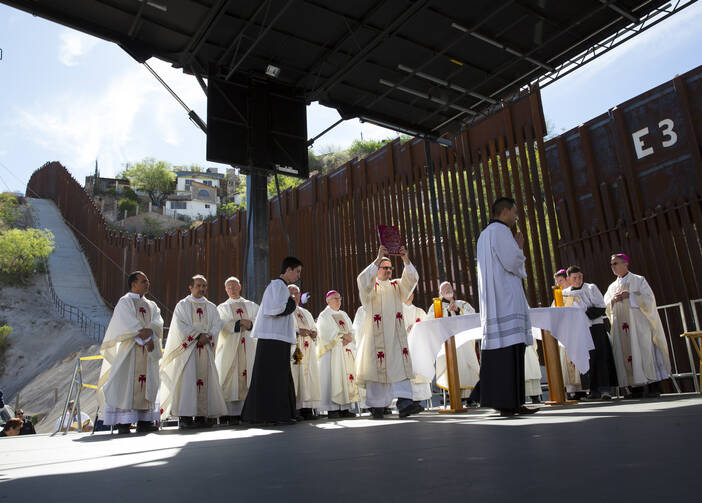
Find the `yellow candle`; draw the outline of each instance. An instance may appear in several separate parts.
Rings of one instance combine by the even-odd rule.
[[[442,299],[440,298],[433,298],[433,302],[434,312],[435,318],[441,318],[443,315],[442,303]]]
[[[556,307],[564,307],[564,303],[562,291],[560,287],[556,285],[551,288],[553,288],[555,304]]]

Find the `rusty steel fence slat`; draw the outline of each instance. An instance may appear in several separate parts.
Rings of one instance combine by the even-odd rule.
[[[558,218],[560,237],[558,247],[564,266],[578,264],[586,271],[586,281],[595,283],[604,291],[614,278],[608,265],[609,254],[623,252],[630,256],[632,272],[646,276],[660,305],[681,304],[685,324],[694,326],[693,300],[702,297],[702,247],[700,237],[702,225],[702,65],[624,103],[545,143],[543,168],[550,173],[551,184],[544,186],[552,191]],[[672,358],[679,362],[687,361],[687,349],[679,337],[671,337]],[[693,383],[684,380],[684,390],[691,391]]]
[[[430,146],[435,178],[428,180],[423,140],[393,141],[365,158],[348,162],[327,175],[316,175],[269,201],[271,275],[276,276],[280,262],[289,252],[281,223],[282,216],[295,254],[304,262],[302,289],[313,294],[309,308],[315,315],[324,308],[324,293],[334,288],[344,295],[344,307],[352,316],[359,303],[355,276],[375,258],[378,246],[377,225],[397,225],[412,260],[420,274],[415,303],[422,307],[429,306],[442,278],[455,282],[458,296],[477,306],[476,249],[477,237],[490,220],[489,208],[497,196],[512,196],[517,202],[521,230],[526,236],[527,297],[532,306],[550,306],[553,270],[576,263],[584,268],[588,279],[604,290],[613,279],[607,261],[611,253],[625,251],[633,259],[632,270],[647,277],[661,305],[682,302],[686,324],[694,325],[693,299],[702,298],[702,196],[702,66],[627,102],[547,142],[540,93],[536,88],[503,105],[500,111],[452,137],[453,147]],[[187,278],[200,272],[210,279],[208,297],[216,303],[225,300],[224,278],[244,275],[247,218],[244,211],[152,240],[112,229],[90,197],[58,162],[38,168],[29,181],[26,196],[53,199],[76,235],[86,255],[104,300],[114,305],[126,288],[126,273],[140,268],[150,276],[153,296],[169,324],[172,307],[187,294]],[[438,271],[433,218],[439,228],[445,271]],[[677,361],[685,361],[685,345],[672,338],[672,350]],[[439,215],[432,215],[431,184],[438,199]],[[54,302],[58,309],[73,318],[71,306]],[[392,257],[397,272],[402,271],[400,258]]]

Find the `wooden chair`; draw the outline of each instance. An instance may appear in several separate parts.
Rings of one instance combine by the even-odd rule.
[[[686,332],[680,335],[683,337],[687,337],[696,351],[699,361],[700,366],[699,381],[699,388],[702,393],[702,331],[695,331],[691,332]],[[694,375],[694,371],[692,368],[691,370]]]

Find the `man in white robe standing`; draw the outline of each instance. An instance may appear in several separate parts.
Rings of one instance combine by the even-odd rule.
[[[475,341],[469,341],[456,348],[461,394],[461,399],[469,399],[471,392],[479,379],[480,366],[475,348]],[[475,313],[474,308],[467,302],[455,299],[453,286],[450,282],[446,281],[441,283],[439,290],[439,296],[442,300],[442,317],[448,317]],[[440,353],[436,360],[436,366],[437,386],[448,391],[448,376],[445,353]],[[427,311],[427,319],[435,319],[435,312],[432,304]]]
[[[217,418],[227,414],[227,408],[220,384],[214,356],[218,336],[221,326],[221,320],[216,306],[205,297],[207,289],[207,279],[201,275],[195,275],[190,279],[189,289],[191,294],[177,303],[172,318],[161,365],[161,394],[162,417],[179,416],[179,428],[184,429],[212,426]]]
[[[611,400],[611,394],[612,388],[618,386],[615,361],[609,336],[605,328],[603,317],[606,313],[606,306],[603,296],[598,287],[594,284],[584,282],[584,275],[579,266],[570,266],[567,271],[570,287],[563,291],[563,296],[577,298],[579,306],[584,309],[590,325],[590,330],[595,348],[590,351],[590,368],[587,374],[587,380],[590,391],[585,400]]]
[[[525,347],[533,343],[528,305],[522,283],[526,277],[523,233],[512,234],[512,229],[517,223],[517,207],[514,199],[501,197],[493,203],[491,210],[493,220],[479,236],[477,246],[479,306],[483,336],[481,344],[480,399],[481,406],[491,407],[499,411],[501,416],[532,413],[538,410],[524,407],[525,397]]]
[[[257,339],[256,353],[251,384],[242,413],[242,420],[252,423],[273,423],[279,425],[295,424],[297,414],[295,392],[295,388],[290,365],[292,347],[296,345],[296,327],[293,314],[296,309],[296,302],[287,286],[300,280],[303,263],[295,257],[286,257],[281,264],[281,274],[266,287],[252,331],[252,337]]]
[[[397,407],[401,418],[421,412],[424,408],[412,400],[412,391],[411,380],[414,376],[408,345],[403,305],[417,284],[418,274],[411,262],[404,247],[399,250],[404,264],[402,278],[391,280],[393,267],[391,261],[386,257],[387,249],[381,245],[376,260],[360,273],[357,280],[361,302],[365,311],[365,318],[360,332],[356,374],[358,384],[366,389],[366,400],[374,419],[383,419],[384,408],[389,407],[393,398],[397,398]]]
[[[629,272],[629,257],[621,253],[612,255],[610,262],[613,273],[617,278],[609,287],[604,297],[606,305],[606,313],[610,320],[613,350],[619,386],[632,386],[632,398],[660,396],[659,382],[670,377],[671,369],[668,348],[664,330],[657,309],[655,297],[651,288],[644,277]]]
[[[564,346],[559,343],[559,353],[564,385],[570,398],[577,399],[582,398],[587,394],[583,390],[581,374],[569,358],[568,353]],[[560,269],[553,275],[555,284],[561,288],[564,293],[570,286],[566,269]],[[577,297],[571,297],[567,295],[563,297],[564,307],[584,307],[579,301]],[[555,300],[551,303],[551,307],[555,307]]]
[[[222,326],[217,343],[215,354],[215,362],[217,367],[220,383],[227,407],[227,415],[220,417],[220,424],[239,424],[241,412],[250,384],[255,355],[256,339],[251,338],[251,330],[258,311],[258,304],[241,297],[242,285],[238,278],[230,277],[225,282],[225,290],[229,298],[217,308],[222,322]]]
[[[319,419],[314,409],[318,408],[320,403],[320,380],[317,353],[317,330],[313,316],[308,310],[300,306],[301,292],[297,285],[292,284],[288,286],[291,297],[295,300],[296,308],[293,314],[295,320],[297,344],[303,359],[298,363],[291,361],[291,371],[295,385],[296,407],[298,411],[297,420],[314,420]]]
[[[331,289],[325,296],[327,306],[320,314],[317,320],[317,329],[318,337],[317,350],[319,359],[321,395],[320,410],[326,410],[329,419],[352,418],[357,415],[351,411],[352,404],[360,402],[360,396],[355,381],[355,358],[356,354],[354,340],[353,324],[348,315],[341,310],[342,298],[339,292]]]
[[[133,423],[138,433],[158,430],[154,423],[160,418],[157,396],[160,383],[159,374],[159,361],[162,355],[161,346],[163,323],[160,311],[155,302],[145,298],[150,286],[147,276],[142,271],[135,271],[128,276],[129,292],[119,299],[115,308],[100,349],[103,360],[98,385],[100,402],[104,401],[104,425],[116,425],[120,434],[128,434]]]

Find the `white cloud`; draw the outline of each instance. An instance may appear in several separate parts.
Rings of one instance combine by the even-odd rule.
[[[58,57],[61,63],[67,66],[76,66],[79,62],[80,58],[89,52],[93,47],[99,43],[99,39],[70,29],[65,29],[60,34],[60,43],[58,49]]]
[[[15,107],[14,126],[27,132],[26,136],[63,163],[78,179],[92,171],[95,158],[99,159],[102,173],[106,176],[115,175],[126,161],[135,161],[147,156],[160,157],[158,153],[181,144],[185,138],[200,134],[189,121],[185,111],[145,69],[134,63],[125,71],[109,80],[101,94],[94,96],[85,96],[72,93],[70,89],[57,96],[47,96],[27,107]],[[155,62],[151,65],[190,107],[201,108],[205,102],[204,94],[193,77],[188,76],[162,62]]]

